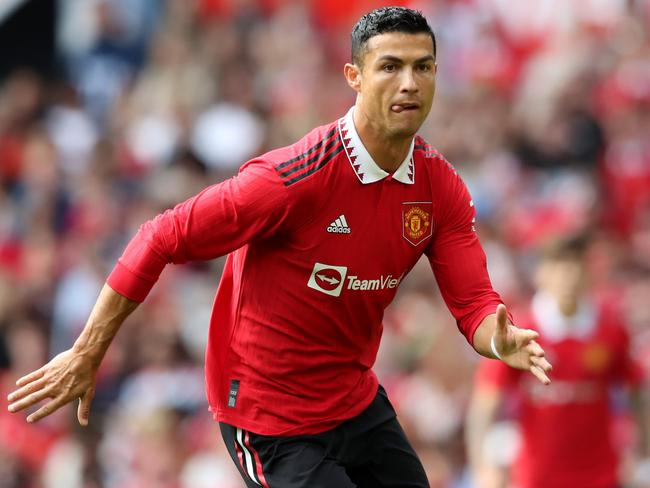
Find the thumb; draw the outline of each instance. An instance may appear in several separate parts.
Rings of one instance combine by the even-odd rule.
[[[507,333],[507,311],[505,305],[499,304],[496,310],[496,325],[495,334],[499,336],[505,336]]]
[[[79,424],[85,427],[88,425],[90,411],[90,407],[95,394],[95,387],[93,386],[86,391],[79,401],[78,412],[77,412]]]

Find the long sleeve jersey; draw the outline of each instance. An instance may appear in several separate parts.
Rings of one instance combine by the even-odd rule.
[[[212,186],[141,226],[110,275],[107,283],[117,292],[135,301],[143,301],[167,264],[210,259],[229,254],[213,306],[206,358],[206,385],[209,404],[216,419],[262,435],[293,435],[321,433],[360,413],[369,405],[377,390],[378,381],[372,369],[381,338],[383,313],[394,297],[400,283],[422,255],[427,255],[443,296],[460,329],[470,343],[478,324],[501,303],[488,278],[485,256],[474,229],[474,207],[468,191],[452,166],[419,136],[414,138],[408,155],[393,174],[386,173],[373,161],[355,130],[351,109],[345,117],[313,130],[295,144],[265,154],[243,165],[237,176]]]
[[[517,486],[523,488],[564,488],[583,487],[604,488],[618,486],[619,460],[612,427],[617,413],[612,407],[611,390],[624,383],[633,388],[641,388],[644,379],[641,368],[630,352],[630,341],[618,307],[606,301],[586,299],[580,303],[577,314],[571,319],[563,318],[553,299],[541,293],[534,298],[528,317],[522,317],[522,324],[541,333],[540,344],[553,364],[553,384],[544,386],[523,371],[510,368],[500,361],[482,360],[476,376],[476,387],[480,389],[492,389],[518,398],[518,419],[522,437],[522,444],[513,467],[513,478]]]

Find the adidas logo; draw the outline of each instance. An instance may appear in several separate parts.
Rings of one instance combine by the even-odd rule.
[[[347,234],[351,234],[351,230],[347,223],[345,216],[342,213],[336,220],[331,223],[326,229],[328,233]]]

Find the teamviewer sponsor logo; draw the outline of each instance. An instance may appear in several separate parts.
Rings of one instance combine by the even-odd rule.
[[[344,284],[347,271],[347,267],[339,266],[335,266],[319,263],[315,263],[314,268],[308,282],[308,287],[326,294],[337,297],[341,295],[340,294]]]
[[[335,266],[319,263],[315,263],[314,268],[308,282],[308,286],[313,289],[332,296],[339,297],[344,286],[347,290],[354,291],[378,291],[397,288],[401,282],[405,273],[395,278],[392,274],[386,275],[381,275],[377,278],[371,279],[363,279],[353,275],[347,276],[349,268],[340,266]]]

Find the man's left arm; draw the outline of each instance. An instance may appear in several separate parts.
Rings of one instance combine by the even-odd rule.
[[[521,329],[512,324],[500,297],[493,289],[487,271],[487,260],[474,229],[475,211],[470,195],[460,177],[454,174],[440,199],[437,227],[432,240],[426,252],[443,297],[459,328],[476,351],[487,358],[500,359],[511,367],[529,371],[545,384],[551,383],[547,374],[552,367],[544,357],[544,351],[536,341],[538,333],[531,330]]]

